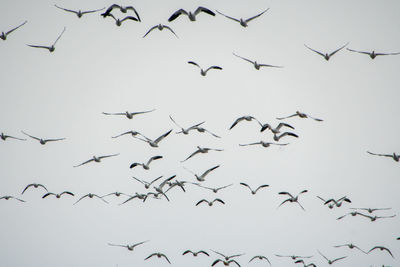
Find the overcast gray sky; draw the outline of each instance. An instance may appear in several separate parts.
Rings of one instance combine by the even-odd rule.
[[[27,24],[9,35],[6,41],[0,41],[1,65],[0,132],[28,140],[0,141],[0,196],[13,195],[27,202],[1,200],[0,266],[145,266],[168,265],[161,259],[142,260],[153,252],[164,252],[175,266],[209,266],[217,257],[210,249],[227,254],[247,253],[236,260],[243,266],[265,266],[266,262],[247,262],[255,255],[262,254],[269,258],[273,266],[296,266],[290,260],[273,256],[279,254],[315,255],[310,261],[320,266],[328,265],[317,250],[332,258],[349,256],[334,266],[398,266],[400,247],[399,217],[370,222],[367,218],[350,216],[340,220],[336,218],[351,211],[350,207],[392,207],[376,214],[385,216],[399,213],[399,164],[390,158],[368,155],[366,151],[388,154],[400,151],[398,115],[400,56],[370,57],[343,49],[328,61],[306,48],[304,44],[322,52],[330,52],[349,42],[348,48],[365,51],[400,52],[398,25],[399,1],[319,1],[315,0],[189,1],[123,1],[114,3],[135,6],[143,22],[125,21],[120,28],[109,18],[103,19],[99,13],[85,15],[80,19],[53,6],[86,10],[108,7],[115,2],[106,0],[15,1],[5,0],[0,3],[0,31],[7,31],[28,19]],[[176,187],[167,193],[171,201],[150,199],[144,203],[138,200],[119,206],[127,197],[107,197],[108,204],[95,199],[84,199],[76,205],[72,204],[87,192],[102,195],[117,191],[130,194],[147,192],[132,176],[146,180],[174,175],[180,180],[195,182],[195,178],[184,167],[199,173],[215,165],[222,166],[208,175],[203,185],[213,187],[234,185],[217,193],[189,184],[185,193]],[[292,114],[297,110],[325,120],[321,122],[295,117],[284,121],[294,126],[299,138],[284,137],[281,141],[291,143],[284,147],[239,146],[238,144],[272,140],[271,132],[260,133],[257,122],[242,122],[229,131],[230,126],[239,116],[250,115],[276,126],[276,118]],[[218,14],[214,17],[202,13],[194,23],[183,16],[168,24],[169,16],[178,9],[195,10],[199,5],[239,18],[249,18],[270,7],[265,14],[250,22],[247,28]],[[151,138],[155,138],[171,129],[175,130],[156,148],[129,136],[112,139],[115,135],[133,129]],[[169,119],[169,114],[184,127],[205,121],[204,127],[223,138],[193,132],[187,136],[174,134],[179,130]],[[25,186],[32,182],[43,183],[51,192],[72,191],[75,197],[41,199],[44,190],[31,188],[21,195]],[[385,252],[375,251],[365,255],[357,251],[332,246],[352,242],[366,251],[377,245],[387,246],[397,258],[393,259]],[[353,201],[330,211],[316,195],[326,198],[347,196]],[[310,190],[299,198],[306,211],[292,202],[276,208],[286,198],[278,192],[286,191],[296,194],[304,189]],[[181,163],[198,145],[225,150],[196,156]],[[152,110],[156,111],[129,119],[122,116],[106,116],[101,113]],[[285,67],[256,70],[251,64],[234,56],[232,52],[258,62]],[[143,162],[155,155],[163,155],[163,159],[153,162],[150,170],[128,167],[133,162]],[[52,54],[43,49],[29,48],[26,44],[51,45],[64,28],[67,28]],[[23,135],[21,131],[43,138],[66,138],[66,140],[43,145]],[[167,24],[177,33],[179,39],[166,30],[151,32],[146,38],[142,38],[149,28],[160,23]],[[204,78],[195,66],[187,64],[190,59],[205,67],[219,65],[223,70],[211,70]],[[120,153],[115,157],[73,168],[90,157]],[[194,206],[201,199],[223,198],[225,205]],[[271,185],[253,196],[239,182],[244,182],[253,187],[263,184]],[[131,251],[106,244],[132,244],[146,240],[151,240]],[[211,257],[180,255],[187,249],[209,251]]]

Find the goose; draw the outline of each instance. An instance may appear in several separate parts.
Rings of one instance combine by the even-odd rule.
[[[138,165],[143,167],[143,169],[148,170],[149,170],[150,166],[149,166],[151,162],[155,160],[161,159],[164,157],[160,156],[154,156],[150,158],[147,162],[148,163],[139,163],[135,162],[130,165],[130,167],[131,169],[137,166],[138,166]]]
[[[128,249],[129,251],[133,251],[135,247],[136,247],[147,242],[149,242],[149,240],[145,240],[147,241],[144,241],[130,245],[128,244],[129,245],[124,245],[114,244],[108,243],[109,246],[113,246],[124,247]]]
[[[275,145],[284,146],[290,144],[288,143],[282,143],[284,144],[278,143],[273,143],[269,142],[259,141],[260,142],[256,142],[247,144],[239,144],[239,146],[243,146],[258,145],[262,145],[264,147],[269,147],[271,145]]]
[[[390,157],[397,162],[399,162],[400,160],[400,154],[396,154],[395,152],[392,154],[380,154],[374,153],[367,151],[367,153],[370,153],[368,154],[379,156]]]
[[[175,12],[169,17],[168,21],[170,22],[174,20],[181,15],[187,15],[190,21],[196,21],[196,16],[201,12],[203,12],[212,16],[215,16],[215,13],[209,9],[204,7],[199,6],[194,12],[188,11],[190,12],[185,11],[184,9],[180,9]]]
[[[177,186],[181,188],[183,192],[187,192],[186,191],[184,187],[186,183],[190,183],[192,182],[184,181],[175,180],[174,182],[169,182],[166,184],[170,187],[164,192],[166,193]]]
[[[0,139],[3,139],[1,140],[6,141],[7,138],[19,140],[24,141],[26,141],[26,139],[14,137],[14,136],[7,135],[2,132],[0,135]]]
[[[149,189],[152,184],[163,177],[164,176],[160,176],[156,178],[151,181],[152,182],[147,182],[143,180],[139,179],[135,177],[131,177],[133,178],[137,181],[143,184],[147,190],[148,189]]]
[[[381,246],[376,246],[372,248],[366,253],[368,254],[372,251],[378,249],[381,251],[386,251],[390,254],[393,259],[394,257],[392,253],[388,248]]]
[[[121,192],[115,191],[117,192],[114,192],[107,194],[103,196],[100,197],[102,198],[113,195],[117,197],[119,197],[123,195],[125,196],[132,197],[132,196]]]
[[[281,255],[275,254],[275,256],[280,257],[288,257],[292,259],[293,260],[301,259],[304,258],[302,259],[306,258],[310,258],[314,256],[307,256],[291,255]]]
[[[207,148],[203,148],[199,146],[197,146],[197,150],[188,156],[185,160],[184,160],[180,162],[184,162],[186,161],[192,157],[199,153],[208,153],[210,151],[223,151],[223,149],[217,149]]]
[[[283,127],[287,127],[292,129],[296,129],[294,127],[286,123],[281,122],[274,128],[269,124],[267,123],[263,124],[259,122],[259,123],[261,127],[260,132],[263,132],[268,129],[273,133],[276,134],[280,133],[280,129]]]
[[[180,132],[177,132],[177,134],[182,133],[185,135],[188,135],[191,130],[195,130],[198,128],[195,128],[205,123],[205,121],[201,122],[187,128],[186,129],[181,126],[177,123],[176,122],[172,117],[170,114],[169,117],[174,124],[178,126],[178,127],[182,129],[181,130]]]
[[[98,156],[92,156],[94,157],[78,165],[72,166],[74,167],[78,167],[86,164],[93,161],[98,163],[101,162],[102,159],[110,157],[118,156],[120,154],[119,153],[115,154],[107,155],[96,157]]]
[[[55,46],[58,41],[64,33],[66,29],[66,27],[64,27],[63,31],[61,33],[55,41],[51,46],[45,46],[35,45],[31,45],[27,44],[27,46],[35,48],[41,48],[48,49],[50,53],[55,51]]]
[[[176,177],[176,175],[174,175],[166,179],[162,182],[161,182],[159,186],[153,186],[153,187],[156,191],[158,193],[162,195],[169,201],[170,201],[166,194],[165,193],[163,189],[164,186],[168,184],[172,179]]]
[[[1,39],[5,41],[10,33],[11,33],[21,27],[27,23],[27,21],[24,22],[16,27],[6,32],[1,32],[0,39]]]
[[[291,136],[296,138],[300,137],[296,134],[291,132],[285,132],[283,133],[279,135],[278,136],[275,132],[273,137],[274,141],[279,142],[280,139],[286,136]]]
[[[131,119],[136,115],[148,113],[155,111],[155,109],[150,110],[145,111],[131,112],[128,111],[124,112],[112,113],[106,112],[102,112],[102,114],[107,115],[121,115],[125,116],[129,119]]]
[[[400,53],[400,52],[392,53],[377,53],[374,51],[371,52],[359,51],[348,48],[345,48],[349,51],[363,54],[369,55],[371,59],[375,59],[377,56],[392,55],[399,55]]]
[[[364,210],[368,212],[368,213],[372,213],[379,210],[389,210],[392,208],[351,208],[349,209],[358,210]]]
[[[205,70],[199,66],[196,62],[192,61],[188,61],[188,63],[196,66],[201,70],[200,73],[202,76],[206,76],[207,72],[211,69],[214,69],[221,70],[224,68],[217,66],[211,66],[209,67]]]
[[[159,29],[157,30],[162,31],[163,29],[167,29],[171,32],[178,38],[179,38],[176,33],[172,30],[172,28],[166,25],[161,24],[157,24],[159,25],[156,25],[150,28],[142,38],[146,37],[149,33],[155,29]]]
[[[117,9],[118,9],[123,13],[127,13],[128,10],[132,10],[135,14],[137,17],[137,21],[139,21],[140,23],[141,20],[139,15],[135,8],[132,6],[121,6],[117,4],[113,4],[108,8],[107,9],[104,13],[101,14],[104,18],[108,16],[112,16],[111,11],[116,8]]]
[[[334,198],[326,200],[324,204],[325,205],[329,204],[329,203],[333,202],[336,207],[341,207],[342,203],[345,202],[352,203],[350,199],[345,196],[343,197],[342,197],[337,200],[333,199]]]
[[[24,134],[28,136],[33,139],[38,140],[41,145],[44,145],[48,142],[59,141],[67,139],[65,138],[49,139],[44,139],[40,138],[30,135],[23,131],[20,131]]]
[[[162,257],[166,259],[169,264],[171,264],[170,260],[168,259],[166,255],[158,252],[154,253],[153,253],[149,255],[149,256],[144,259],[145,260],[146,260],[154,256],[158,256],[156,257],[160,258]]]
[[[344,247],[348,247],[349,249],[353,249],[355,248],[364,253],[367,254],[367,252],[366,252],[357,246],[351,243],[347,243],[349,244],[337,245],[333,246],[336,248]]]
[[[311,117],[310,115],[303,113],[299,111],[296,111],[296,113],[285,117],[275,118],[279,120],[280,120],[292,117],[297,116],[301,118],[310,118],[316,121],[323,121],[322,119],[314,118],[316,117]]]
[[[123,22],[127,20],[140,21],[135,17],[131,16],[127,16],[121,19],[119,18],[115,18],[115,16],[111,14],[108,15],[108,16],[113,18],[114,19],[116,24],[118,27],[122,25],[122,21]]]
[[[145,139],[143,139],[139,137],[133,136],[136,138],[143,141],[148,143],[151,147],[159,147],[158,143],[164,139],[166,137],[172,132],[172,129],[158,137],[157,139],[153,140],[150,139],[142,135],[141,136]]]
[[[311,48],[305,44],[304,45],[305,47],[318,54],[325,58],[326,61],[328,61],[332,56],[345,47],[350,43],[347,43],[341,47],[330,53],[325,53],[325,54]]]
[[[377,219],[388,218],[392,218],[396,216],[397,215],[383,216],[371,216],[363,214],[360,213],[359,215],[363,216],[370,219],[372,223],[373,222],[377,220]]]
[[[293,195],[288,192],[280,192],[277,194],[285,195],[289,195],[290,198],[287,199],[282,202],[278,207],[278,208],[282,205],[287,202],[291,202],[291,203],[295,202],[304,210],[305,210],[303,206],[298,202],[298,199],[299,195],[303,194],[304,193],[308,192],[308,190],[304,190],[299,193],[299,194],[294,197]]]
[[[244,121],[250,121],[254,120],[258,122],[259,124],[260,122],[254,117],[249,115],[245,115],[245,116],[240,117],[236,119],[230,127],[229,130],[230,130],[238,124],[239,122]]]
[[[231,184],[215,188],[207,187],[197,183],[194,184],[196,185],[203,188],[210,190],[214,193],[218,193],[218,191],[224,189],[233,185],[234,184]]]
[[[254,191],[248,184],[241,182],[240,184],[248,188],[250,188],[248,189],[252,192],[250,193],[254,195],[258,192],[257,191],[263,188],[269,187],[269,185],[265,184],[258,186]]]
[[[121,136],[129,134],[133,136],[140,135],[141,135],[140,133],[136,131],[131,130],[126,132],[125,132],[115,136],[112,136],[112,138],[117,138]]]
[[[14,197],[15,196],[5,195],[7,196],[2,196],[1,195],[0,200],[3,199],[7,200],[11,199],[15,199],[21,202],[25,202],[27,201]]]
[[[33,184],[28,184],[24,189],[21,194],[21,195],[25,193],[24,192],[28,189],[33,186],[35,188],[41,187],[42,188],[48,192],[47,188],[43,185],[41,184],[35,183],[31,183]]]
[[[141,199],[139,200],[143,200],[143,203],[147,197],[147,194],[140,194],[136,192],[135,195],[131,196],[126,200],[120,204],[118,205],[121,205],[126,203],[136,198]]]
[[[301,260],[297,260],[293,263],[297,264],[298,263],[302,263],[303,265],[303,267],[317,267],[314,263],[310,263],[306,264],[303,259],[299,259]]]
[[[343,215],[337,218],[337,220],[340,220],[349,215],[354,216],[359,215],[363,215],[363,214],[356,211],[355,212],[351,212]]]
[[[222,262],[225,266],[229,266],[228,265],[233,262],[234,263],[238,266],[240,267],[240,265],[237,261],[232,259],[233,260],[226,260],[218,259],[214,261],[211,266],[213,266],[217,264],[218,262]]]
[[[244,60],[253,64],[256,70],[259,70],[261,66],[262,67],[269,67],[280,68],[284,68],[281,66],[272,65],[266,64],[260,64],[256,62],[258,61],[253,61],[249,59],[245,58],[234,53],[233,54],[233,55]]]
[[[81,201],[83,199],[87,197],[89,197],[91,200],[94,196],[95,197],[102,200],[104,202],[108,204],[108,202],[101,197],[96,194],[89,193],[83,196],[72,205],[74,205]]]
[[[340,257],[332,260],[329,259],[319,251],[318,252],[328,263],[330,265],[337,261],[341,260],[347,257],[347,256]]]
[[[85,14],[97,12],[105,9],[105,7],[100,9],[85,11],[78,10],[78,11],[73,10],[64,8],[56,5],[55,3],[55,7],[56,7],[62,10],[69,12],[74,13],[76,14],[78,18],[80,18]]]
[[[226,15],[222,13],[217,10],[216,12],[225,17],[240,23],[241,26],[246,27],[248,26],[248,22],[252,21],[253,19],[257,18],[262,15],[269,10],[269,8],[254,16],[247,19],[242,19],[244,18],[237,19]]]
[[[217,135],[212,132],[211,132],[208,130],[202,127],[196,126],[198,127],[195,127],[196,130],[201,133],[207,132],[213,136],[217,138],[221,138],[221,137]]]
[[[220,167],[220,165],[215,165],[217,166],[212,167],[205,171],[200,175],[199,175],[184,167],[183,168],[193,174],[197,180],[197,181],[201,182],[205,181],[205,177],[211,172]]]
[[[74,196],[74,194],[68,191],[63,191],[63,192],[58,194],[50,192],[49,192],[42,196],[43,199],[51,195],[53,195],[57,198],[59,198],[57,199],[61,198],[61,196],[65,194],[69,195]]]
[[[217,254],[223,257],[225,261],[227,261],[233,258],[245,255],[244,253],[231,255],[228,256],[223,254],[223,253],[218,252],[214,250],[210,250]]]
[[[328,205],[329,209],[333,209],[335,205],[334,204],[330,204]],[[318,198],[324,202],[324,206],[326,201],[326,200],[319,196],[316,197]]]
[[[262,255],[258,255],[253,257],[249,260],[249,263],[254,260],[256,259],[261,260],[266,260],[272,267],[271,263],[268,258]]]
[[[195,206],[197,206],[202,203],[205,202],[210,206],[214,206],[212,205],[216,202],[219,202],[223,204],[224,204],[226,203],[222,200],[218,198],[215,199],[211,201],[205,200],[207,199],[203,199],[197,202]]]
[[[209,254],[205,251],[201,250],[196,252],[194,252],[190,250],[187,250],[183,252],[182,255],[185,255],[189,253],[193,255],[195,257],[196,257],[201,254],[203,254],[207,256],[209,256]]]

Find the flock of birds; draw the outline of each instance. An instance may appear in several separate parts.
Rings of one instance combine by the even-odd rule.
[[[126,197],[119,205],[123,205],[136,199],[144,202],[149,198],[170,201],[172,188],[180,188],[182,192],[186,192],[188,186],[194,186],[217,193],[221,190],[231,187],[233,183],[218,187],[208,187],[203,185],[207,177],[222,165],[216,165],[202,171],[195,172],[186,167],[182,166],[187,172],[193,175],[194,181],[178,180],[176,175],[172,175],[167,178],[160,176],[148,181],[132,176],[134,180],[143,185],[146,192],[138,193],[129,193],[115,192],[104,194],[87,193],[81,196],[75,201],[74,205],[85,199],[96,199],[108,205],[107,196]],[[264,123],[252,116],[246,115],[235,119],[227,130],[230,131],[246,122],[255,122],[260,128],[260,132],[270,131],[274,142],[261,140],[237,145],[242,146],[259,146],[267,148],[271,146],[288,146],[289,142],[279,143],[281,139],[290,140],[299,138],[298,134],[294,133],[295,128],[284,120],[295,117],[314,120],[319,123],[324,120],[299,111],[286,116],[276,118],[279,122],[275,127],[268,123]],[[114,4],[106,8],[83,11],[70,9],[55,5],[57,9],[76,14],[79,19],[84,15],[104,11],[101,15],[104,19],[112,19],[119,26],[128,21],[142,22],[137,10],[132,6],[123,6]],[[250,22],[266,13],[269,8],[247,19],[229,16],[217,10],[215,12],[205,7],[199,7],[194,11],[178,10],[169,17],[168,22],[171,22],[184,15],[191,21],[196,21],[198,15],[203,13],[212,16],[218,14],[238,23],[243,27],[247,27]],[[337,218],[338,221],[348,217],[360,217],[368,219],[373,222],[379,219],[392,218],[396,216],[395,214],[383,215],[375,215],[375,211],[388,210],[392,208],[371,208],[362,207],[349,209],[353,210]],[[160,143],[172,133],[174,129],[169,129],[154,139],[146,136],[138,131],[130,130],[111,137],[116,138],[124,136],[131,136],[135,139],[146,143],[153,148],[159,147]],[[347,48],[348,43],[329,53],[323,53],[304,44],[307,49],[321,56],[327,61],[338,52],[345,48],[351,52],[369,55],[372,60],[377,56],[392,55],[398,55],[400,52],[394,53],[382,53],[361,51]],[[172,123],[179,128],[176,134],[188,135],[192,132],[205,133],[217,138],[223,137],[203,127],[204,121],[185,128],[176,122],[173,117],[168,116]],[[32,183],[25,186],[21,195],[32,188],[44,191],[43,199],[51,197],[58,199],[65,196],[75,197],[75,193],[66,190],[58,193],[48,191],[45,185],[38,183]],[[225,255],[217,251],[211,250],[218,257],[212,261],[211,266],[222,265],[226,266],[234,264],[240,267],[239,258],[246,254]],[[285,197],[277,208],[290,203],[298,205],[302,210],[306,210],[298,199],[309,190],[305,189],[296,194],[284,191],[277,194]],[[389,248],[378,245],[366,250],[351,243],[333,246],[336,247],[346,247],[350,249],[355,249],[365,254],[381,251],[394,258],[393,254]],[[289,258],[296,264],[301,264],[305,266],[318,266],[310,259],[314,256],[284,255],[276,254],[278,258]],[[329,209],[339,208],[345,203],[353,203],[347,196],[336,199],[332,198],[326,199],[316,195]],[[129,165],[130,169],[141,168],[148,170],[159,160],[164,158],[160,155],[155,155],[142,162],[134,162]],[[206,154],[212,151],[219,152],[225,151],[221,148],[211,148],[198,146],[194,151],[180,161],[183,163],[201,154]],[[155,111],[155,109],[131,112],[103,112],[102,114],[108,116],[124,116],[128,119]],[[91,163],[98,163],[105,159],[117,157],[119,153],[91,157],[72,166],[76,168]],[[194,202],[194,206],[207,206],[222,205],[226,204],[225,200],[217,197],[213,199],[199,199]],[[24,131],[20,133],[44,145],[50,142],[63,141],[67,138],[46,138],[38,137]],[[252,64],[257,71],[263,67],[283,68],[283,66],[262,64],[234,53],[233,55]],[[65,26],[54,42],[50,46],[28,44],[29,47],[46,49],[50,52],[54,52],[56,44],[65,32]],[[245,182],[238,184],[254,195],[270,186],[267,184],[257,185],[254,189]],[[180,38],[169,25],[159,24],[152,27],[144,34],[143,39],[154,30],[168,29],[176,38]],[[201,76],[206,76],[209,70],[222,70],[223,68],[215,65],[204,68],[192,60],[187,63],[199,67]],[[108,246],[122,247],[132,251],[137,247],[150,241],[148,240],[132,244],[117,244],[109,243]],[[206,250],[193,251],[188,249],[181,254],[186,255],[210,257],[211,253]],[[367,151],[371,155],[391,158],[399,163],[400,157],[397,153],[383,154]],[[318,251],[319,255],[330,265],[348,258],[344,256],[332,259]],[[155,257],[162,258],[171,265],[170,259],[164,253],[156,252],[147,256],[144,260],[148,260]],[[5,41],[11,33],[25,25],[28,21],[24,22],[8,31],[1,33],[0,38]],[[12,139],[22,141],[28,140],[20,136],[9,135],[2,132],[0,136],[1,140]],[[249,259],[249,263],[256,260],[265,261],[272,266],[270,259],[264,255],[256,255]],[[0,199],[8,200],[13,199],[22,202],[26,202],[22,198],[12,195],[3,195]],[[131,16],[119,17],[115,14],[116,10],[124,14],[131,12]]]

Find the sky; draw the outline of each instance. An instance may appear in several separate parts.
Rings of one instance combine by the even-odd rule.
[[[399,266],[400,246],[399,216],[372,221],[360,216],[336,219],[358,207],[392,208],[375,213],[380,216],[399,215],[399,163],[390,158],[369,155],[366,151],[387,154],[400,153],[397,117],[400,55],[374,58],[342,49],[328,61],[306,48],[304,44],[324,53],[333,51],[347,43],[350,49],[381,52],[400,52],[400,40],[397,27],[400,2],[392,0],[377,1],[256,0],[250,1],[111,1],[107,0],[13,1],[1,1],[0,31],[7,31],[27,20],[26,24],[0,42],[1,65],[0,132],[28,140],[0,140],[0,196],[11,195],[27,201],[0,200],[1,220],[0,266],[152,266],[169,265],[162,259],[142,260],[154,252],[166,253],[173,266],[210,266],[218,257],[211,249],[228,255],[246,253],[236,259],[243,266],[266,266],[266,262],[248,261],[255,255],[266,255],[273,266],[296,266],[291,260],[274,255],[314,255],[309,261],[321,266],[328,266],[317,250],[330,258],[346,257],[334,266]],[[174,175],[181,181],[198,182],[185,168],[200,173],[216,165],[221,166],[208,175],[202,185],[209,187],[231,186],[216,193],[192,184],[185,185],[186,193],[175,187],[167,194],[171,201],[164,199],[133,200],[121,206],[126,197],[107,197],[108,204],[96,199],[85,199],[73,205],[82,196],[89,193],[104,195],[117,191],[129,194],[149,192],[131,176],[148,181],[162,175],[166,178]],[[227,130],[237,118],[248,114],[263,122],[278,125],[277,118],[294,114],[297,110],[322,119],[322,122],[296,117],[286,119],[299,137],[283,137],[280,142],[290,144],[282,147],[238,146],[247,143],[273,140],[270,131],[260,133],[258,122],[240,122],[231,130]],[[100,17],[100,12],[79,17],[56,8],[54,4],[70,9],[93,10],[115,4],[135,6],[142,22],[126,21],[118,28],[112,19]],[[266,13],[250,22],[247,28],[218,14],[214,17],[202,12],[194,23],[182,16],[171,22],[167,19],[178,9],[195,10],[199,5],[235,17],[251,17],[269,8]],[[172,133],[155,148],[131,136],[111,137],[133,129],[150,138],[155,138],[172,129]],[[222,138],[191,131],[189,135],[174,134],[180,130],[169,118],[170,114],[183,128],[205,121],[203,126]],[[41,183],[51,192],[71,191],[76,195],[42,199],[45,190],[31,188],[21,195],[22,190],[30,183]],[[365,250],[378,246],[389,247],[395,258],[383,251],[374,251],[367,255],[350,249],[333,247],[351,242]],[[339,208],[329,209],[317,196],[327,199],[347,196],[353,203],[345,203]],[[286,191],[295,194],[307,189],[298,199],[305,211],[293,202],[279,206],[286,198],[278,192]],[[129,120],[123,116],[107,116],[101,112],[152,111]],[[150,170],[129,167],[132,162],[144,162],[156,154],[164,157],[151,163]],[[235,56],[232,52],[260,63],[283,66],[257,70],[249,63]],[[57,43],[54,53],[25,45],[51,45],[65,27],[66,31]],[[182,163],[198,146],[224,149],[198,155]],[[180,38],[165,30],[154,30],[145,38],[141,38],[151,27],[160,23],[170,26]],[[224,70],[211,70],[203,77],[198,69],[186,61],[194,61],[205,68],[214,64]],[[194,206],[200,200],[217,198],[224,200],[226,205]],[[42,145],[20,131],[44,138],[67,138]],[[117,153],[117,156],[73,168],[92,157]],[[181,255],[187,249],[208,251],[211,257]],[[241,181],[253,187],[264,184],[270,185],[253,196]],[[107,244],[133,244],[149,240],[132,251]]]

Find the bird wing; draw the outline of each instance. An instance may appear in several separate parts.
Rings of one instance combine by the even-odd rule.
[[[210,173],[212,171],[220,167],[220,165],[216,165],[218,166],[215,166],[205,171],[201,176],[204,177]]]
[[[332,56],[339,51],[348,45],[350,43],[346,43],[346,44],[334,51],[329,54],[329,56]]]
[[[118,135],[112,137],[112,138],[116,138],[124,135],[132,133],[132,131],[128,131],[123,133],[122,133]]]
[[[278,206],[278,208],[288,201],[292,200],[290,198],[285,200]]]
[[[21,195],[30,187],[35,185],[34,184],[30,184],[26,186],[22,192]]]
[[[205,121],[198,123],[189,127],[187,130],[198,129],[198,125],[199,126],[205,123]]]
[[[54,47],[58,41],[64,33],[66,31],[66,27],[64,27],[62,32],[61,33],[58,37],[53,44]]]
[[[309,47],[305,44],[303,45],[312,51],[324,57],[325,57],[325,54],[322,53]]]
[[[179,127],[179,128],[183,129],[183,127],[178,124],[172,117],[170,114],[169,117],[173,123]]]
[[[146,37],[150,32],[158,27],[157,25],[152,27],[151,27],[142,38]]]
[[[140,242],[139,242],[132,245],[134,247],[135,247],[144,243],[149,242],[149,240],[144,241]]]
[[[139,21],[136,17],[130,16],[128,16],[120,20],[122,22],[126,20],[130,20]]]
[[[237,118],[234,122],[229,129],[230,130],[235,126],[241,121],[244,120],[244,117],[239,117],[241,118]]]
[[[355,50],[348,48],[346,48],[348,51],[360,53],[370,55],[371,53],[370,52],[360,51]]]
[[[205,251],[201,250],[196,253],[199,253],[197,254],[202,253],[206,255],[209,256],[209,254]]]
[[[305,211],[304,207],[299,203],[301,202],[296,201],[297,204]]]
[[[331,261],[332,263],[339,260],[346,258],[348,256],[342,256],[344,257],[337,258]]]
[[[126,115],[126,113],[115,113],[101,112],[105,115]]]
[[[231,259],[233,260],[229,260],[228,263],[228,264],[233,262],[234,263],[238,266],[241,267],[239,263],[235,260]],[[231,257],[232,257],[232,256],[231,255]]]
[[[111,15],[110,12],[115,8],[120,8],[122,7],[116,4],[114,4],[112,5],[108,8],[107,9],[103,14],[100,14],[104,17]]]
[[[188,63],[196,66],[201,69],[201,68],[196,62],[192,61],[188,61]]]
[[[28,134],[23,131],[21,131],[22,133],[36,140],[40,141],[40,138],[33,136]]]
[[[250,191],[252,191],[251,187],[247,184],[242,182],[240,184],[250,189]]]
[[[217,188],[217,191],[228,187],[233,185],[234,184],[230,184],[228,185],[227,185]]]
[[[152,157],[148,160],[147,165],[148,165],[154,160],[160,159],[164,157],[162,156],[154,156]]]
[[[64,140],[67,138],[59,138],[55,139],[46,139],[43,141],[48,142],[59,141]]]
[[[296,129],[294,127],[286,123],[281,122],[281,124],[280,122],[276,128],[278,130],[282,128],[284,126],[292,129]]]
[[[219,202],[223,204],[224,204],[226,203],[222,200],[218,198],[217,198],[213,200],[212,203],[215,202]],[[234,256],[236,256],[235,254]],[[231,257],[233,257],[232,255]]]
[[[60,196],[64,194],[68,194],[69,195],[74,196],[74,194],[68,191],[65,191],[61,193]]]
[[[76,204],[84,198],[90,195],[88,194],[87,194],[83,196],[77,201],[72,205],[75,205]]]
[[[209,203],[207,200],[203,199],[199,201],[196,203],[196,207],[197,206],[203,202],[205,202]]]
[[[201,152],[200,151],[199,149],[197,150],[188,156],[185,160],[184,160],[180,162],[185,162],[186,161],[195,155]]]
[[[240,20],[226,15],[222,13],[217,10],[215,11],[221,15],[225,16],[225,17],[235,21],[240,22]]]
[[[209,9],[208,9],[204,7],[199,6],[195,11],[194,14],[196,15],[200,13],[200,12],[204,12],[210,15],[215,16],[215,13]]]
[[[94,160],[93,158],[91,159],[90,159],[78,165],[72,166],[74,167],[78,167],[88,163]]]
[[[43,198],[43,199],[49,196],[50,195],[56,195],[53,193],[47,192],[49,193],[47,193],[41,197]]]
[[[255,190],[255,194],[259,189],[263,188],[268,187],[270,186],[266,184],[265,185],[261,185]]]
[[[111,157],[119,155],[119,153],[115,154],[100,156],[99,159],[101,159]]]
[[[249,22],[254,19],[262,15],[269,10],[269,8],[265,10],[259,14],[256,15],[245,20],[247,22]]]
[[[275,118],[279,120],[280,120],[292,117],[297,116],[299,115],[296,113],[285,117]]]
[[[279,192],[278,194],[284,195],[288,195],[292,198],[294,198],[292,194],[288,192]]]
[[[84,14],[97,12],[105,9],[105,6],[104,8],[93,10],[82,11],[81,13]]]
[[[34,45],[27,45],[27,46],[35,48],[41,48],[48,49],[49,51],[50,47],[48,46]]]
[[[253,64],[255,64],[255,62],[251,60],[238,55],[234,53],[231,54],[236,55],[234,56],[238,57]]]
[[[167,257],[166,255],[162,254],[160,255],[165,258],[168,262],[170,265],[171,263]]]
[[[183,252],[182,255],[187,255],[185,254],[190,253],[194,254],[191,250],[187,250]]]
[[[172,14],[168,20],[170,22],[176,19],[176,18],[182,14],[188,15],[187,11],[183,10],[184,9],[180,9],[178,10]]]
[[[129,9],[134,11],[134,12],[137,17],[137,21],[141,22],[140,16],[139,15],[136,9],[132,6],[129,6],[125,8],[128,10],[129,10]]]
[[[239,146],[243,146],[256,145],[261,144],[261,140],[260,142],[256,142],[247,144],[239,144]]]
[[[28,22],[26,21],[24,22],[18,26],[12,29],[7,32],[6,31],[6,35],[7,35],[14,31],[22,26]]]
[[[154,143],[158,144],[158,143],[172,132],[172,129],[170,130],[156,139],[155,141],[154,139]]]
[[[203,128],[204,130],[213,136],[217,138],[221,138],[221,137],[217,135],[212,132],[211,132],[208,130]]]
[[[388,154],[382,154],[374,153],[367,151],[367,153],[370,153],[368,154],[379,156],[392,157],[392,155]]]
[[[213,266],[217,264],[219,262],[223,260],[220,259],[218,259],[214,261],[211,266]]]
[[[317,121],[324,121],[322,119],[316,118],[311,116],[307,114],[306,115],[306,116]]]
[[[55,4],[54,6],[60,9],[65,11],[70,12],[77,14],[79,13],[77,11],[68,9],[58,6]]]
[[[328,261],[330,260],[318,250],[318,253],[324,258]]]
[[[272,65],[266,64],[259,64],[260,67],[272,67],[279,68],[283,68],[283,66]]]
[[[157,255],[157,253],[153,253],[151,254],[147,257],[143,260],[146,260],[150,258],[155,255]]]
[[[216,69],[221,70],[224,68],[217,66],[211,66],[205,70],[205,74],[206,73],[211,69]]]
[[[167,29],[173,33],[177,38],[179,38],[176,33],[171,29],[173,28],[168,27],[170,26],[164,25],[162,26]]]

